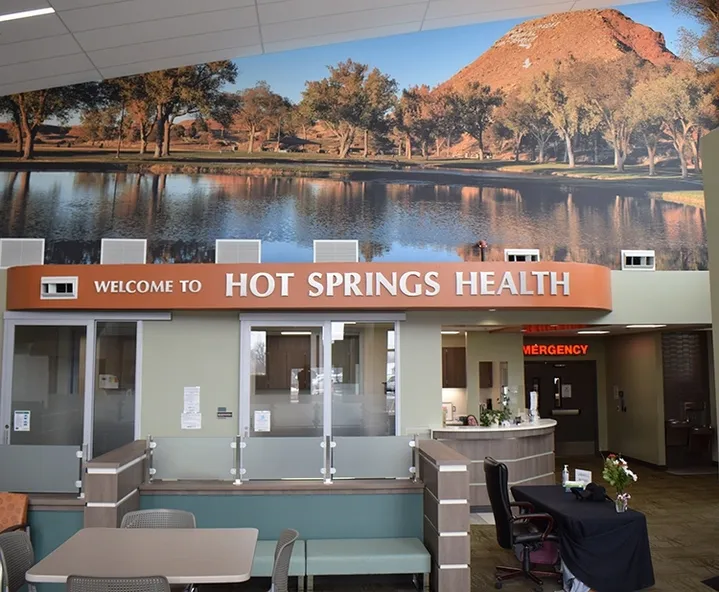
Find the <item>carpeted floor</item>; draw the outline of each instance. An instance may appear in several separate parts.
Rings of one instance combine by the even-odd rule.
[[[636,465],[631,467],[639,474],[639,481],[632,486],[630,506],[645,513],[647,517],[656,582],[654,592],[710,592],[711,588],[702,581],[719,576],[719,544],[717,538],[719,519],[719,480],[716,474],[708,476],[677,476]],[[494,590],[494,567],[501,564],[513,565],[513,554],[498,547],[495,536],[495,526],[472,525],[472,592]],[[408,592],[414,589],[409,578],[378,579],[371,577],[366,579],[352,578],[327,579],[317,578],[314,585],[317,592]],[[571,474],[575,468],[592,469],[595,481],[601,482],[601,459],[561,459],[557,458],[558,474],[563,463],[569,463]],[[503,589],[508,592],[533,590],[529,582],[507,582]],[[233,589],[264,592],[269,588],[267,581],[258,581]],[[557,588],[547,582],[544,589],[548,592]]]

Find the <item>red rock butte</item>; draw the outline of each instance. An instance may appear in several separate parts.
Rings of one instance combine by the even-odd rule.
[[[580,61],[610,61],[630,52],[657,66],[672,66],[681,63],[680,59],[666,48],[663,34],[634,21],[616,9],[593,9],[581,11],[556,14],[525,22],[515,27],[496,42],[477,59],[440,86],[459,90],[471,82],[478,82],[506,90],[511,90],[525,85],[541,73],[551,68],[557,60],[565,60],[571,57]]]

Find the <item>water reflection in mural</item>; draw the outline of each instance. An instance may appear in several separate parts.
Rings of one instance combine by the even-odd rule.
[[[642,193],[616,195],[616,190],[578,187],[552,183],[530,185],[511,181],[488,181],[483,186],[443,185],[425,182],[388,182],[379,172],[374,180],[350,182],[328,179],[233,176],[141,175],[120,173],[46,172],[1,172],[0,177],[0,237],[45,237],[47,263],[98,263],[101,237],[148,238],[151,262],[212,262],[216,238],[262,238],[264,262],[311,261],[313,239],[352,238],[360,240],[362,257],[378,261],[447,261],[479,258],[479,253],[470,246],[480,240],[489,242],[488,259],[501,259],[503,247],[539,248],[545,260],[589,262],[618,267],[621,248],[655,248],[659,269],[707,269],[705,218],[702,209],[656,200]]]

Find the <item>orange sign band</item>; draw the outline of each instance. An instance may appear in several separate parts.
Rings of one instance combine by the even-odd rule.
[[[451,263],[447,264],[367,263],[279,264],[161,264],[131,265],[65,265],[13,267],[8,270],[7,310],[266,310],[377,309],[394,310],[427,309],[572,309],[611,310],[610,269],[596,265],[548,262],[544,263]],[[57,282],[66,278],[77,294],[57,296],[47,284],[50,278]]]

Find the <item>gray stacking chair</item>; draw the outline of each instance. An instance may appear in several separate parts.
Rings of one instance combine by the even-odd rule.
[[[167,579],[163,576],[154,576],[119,578],[111,577],[107,578],[78,576],[68,576],[66,587],[67,592],[170,592],[170,586]]]
[[[296,530],[286,529],[281,533],[275,550],[272,577],[272,586],[269,592],[288,592],[288,578],[290,563],[294,545],[300,534]]]
[[[2,592],[18,592],[26,583],[25,574],[34,565],[34,554],[29,535],[26,531],[22,530],[0,534],[0,564],[2,568]],[[31,592],[35,591],[34,585],[28,584],[28,588]]]
[[[194,514],[183,510],[163,509],[152,509],[129,512],[123,516],[121,523],[121,528],[161,528],[165,529],[170,528],[196,528],[196,522]]]

